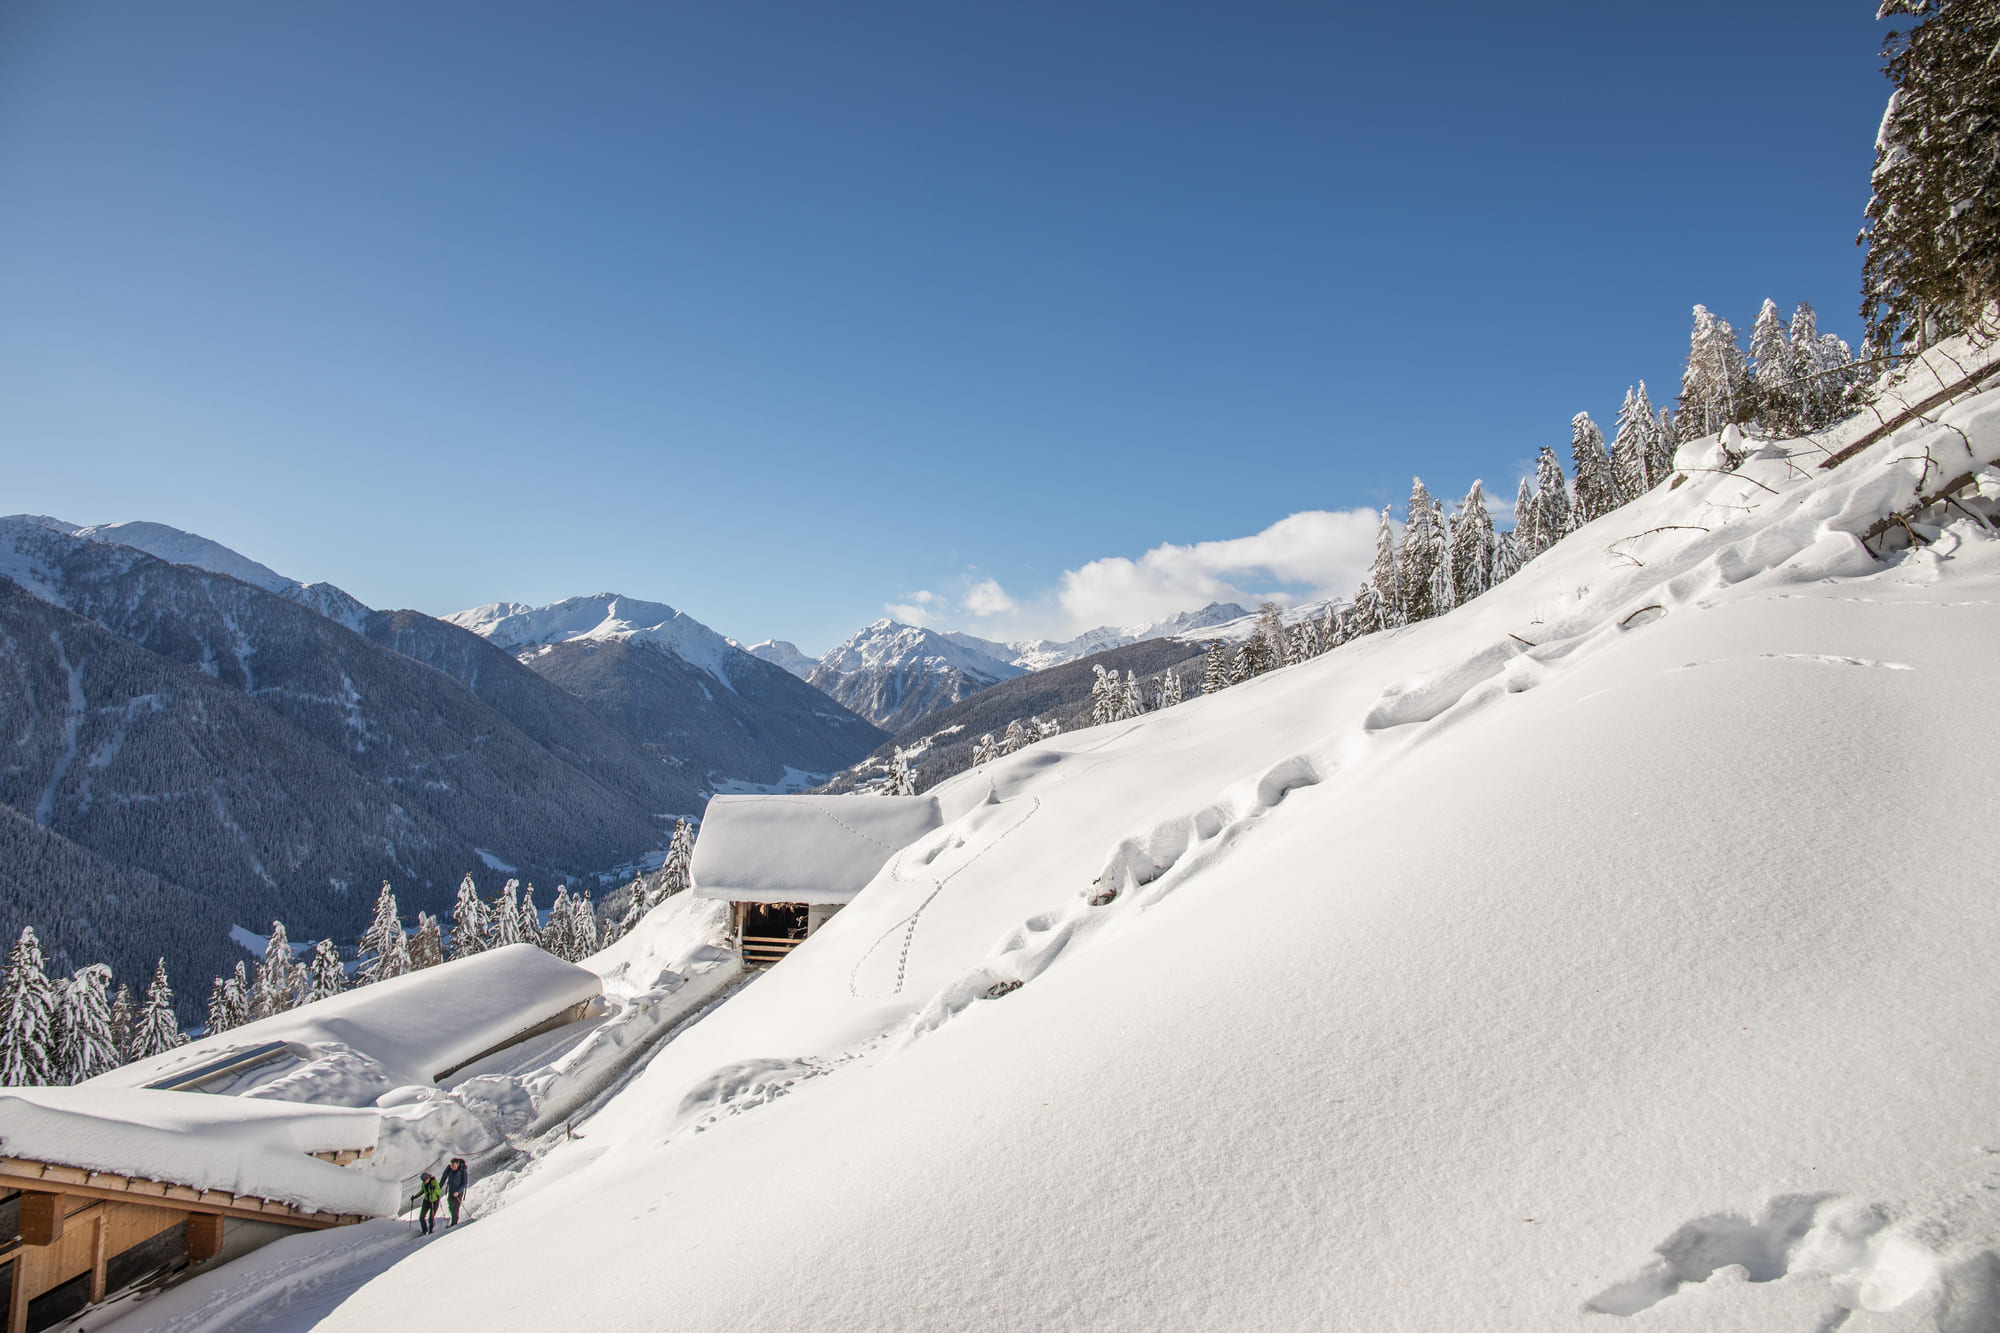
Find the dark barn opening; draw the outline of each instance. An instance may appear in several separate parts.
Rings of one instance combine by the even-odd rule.
[[[808,933],[808,905],[801,903],[773,903],[741,902],[736,904],[737,933],[745,966],[767,967],[785,957]]]

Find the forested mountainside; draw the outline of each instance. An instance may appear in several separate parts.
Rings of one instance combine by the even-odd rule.
[[[395,616],[382,616],[379,631],[448,664],[456,651],[480,688],[364,637],[284,597],[223,576],[18,522],[0,530],[0,561],[24,581],[6,584],[6,668],[16,679],[0,708],[16,744],[5,771],[5,804],[110,862],[142,869],[228,906],[236,923],[260,930],[281,915],[297,935],[351,939],[364,924],[375,887],[388,878],[412,909],[443,911],[461,875],[486,857],[545,883],[615,865],[662,843],[666,816],[699,809],[694,785],[605,726],[582,720],[583,704],[499,654],[480,662],[479,650]],[[153,932],[172,967],[212,972],[214,949],[187,940],[188,925],[169,912]],[[57,917],[10,900],[5,929],[31,924],[59,935]],[[84,885],[44,883],[43,902],[80,902]]]
[[[549,645],[522,656],[528,668],[584,701],[604,722],[654,753],[671,758],[702,783],[731,779],[769,785],[786,781],[788,768],[814,774],[833,773],[878,745],[887,733],[780,667],[737,650],[728,666],[728,685],[662,645],[641,637],[613,639],[578,639]]]

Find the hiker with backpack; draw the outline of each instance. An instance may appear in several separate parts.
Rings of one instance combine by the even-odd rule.
[[[465,1160],[461,1157],[453,1157],[443,1175],[441,1185],[449,1203],[450,1219],[448,1226],[454,1226],[459,1222],[462,1203],[467,1186],[468,1175]]]
[[[434,1233],[436,1217],[444,1189],[439,1180],[427,1170],[422,1173],[418,1196],[420,1202],[419,1235],[428,1235]]]

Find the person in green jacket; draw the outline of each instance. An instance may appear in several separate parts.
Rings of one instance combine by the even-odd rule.
[[[418,1193],[420,1201],[420,1234],[428,1235],[434,1232],[437,1213],[444,1191],[441,1182],[426,1170],[422,1175]]]

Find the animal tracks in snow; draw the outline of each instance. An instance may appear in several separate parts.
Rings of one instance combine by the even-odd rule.
[[[1751,658],[1725,658],[1689,663],[1674,670],[1685,670],[1737,661],[1798,661],[1825,665],[1868,668],[1895,671],[1911,671],[1916,668],[1908,664],[1832,654],[1778,653],[1764,653]]]
[[[1657,1258],[1631,1276],[1598,1293],[1583,1306],[1583,1313],[1630,1317],[1676,1296],[1683,1288],[1716,1280],[1761,1283],[1812,1274],[1825,1279],[1834,1310],[1814,1333],[1832,1333],[1857,1310],[1879,1313],[1897,1309],[1926,1291],[1934,1292],[1939,1333],[1987,1333],[2000,1326],[2000,1259],[1988,1251],[1946,1259],[1915,1238],[1914,1228],[1896,1224],[1883,1207],[1825,1194],[1791,1194],[1771,1198],[1755,1218],[1729,1213],[1708,1214],[1685,1223],[1657,1247]]]

